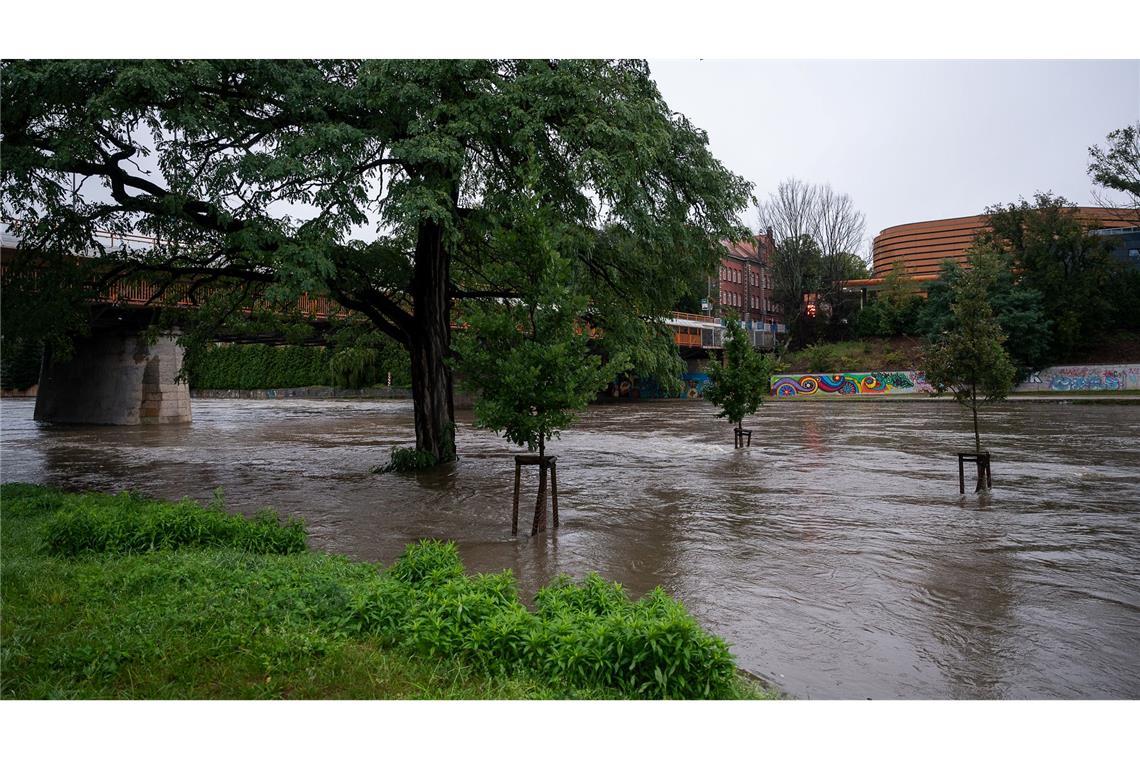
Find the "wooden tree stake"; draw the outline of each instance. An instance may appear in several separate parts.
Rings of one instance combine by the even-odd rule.
[[[968,461],[976,463],[977,481],[975,494],[983,489],[983,481],[986,489],[992,489],[992,478],[989,452],[958,452],[959,482],[960,494],[965,494],[964,463]]]
[[[518,535],[518,512],[521,484],[521,468],[525,466],[539,466],[539,488],[535,506],[531,535],[546,531],[547,524],[545,504],[546,496],[547,470],[550,470],[552,508],[554,527],[559,527],[556,467],[556,456],[525,455],[516,455],[515,460],[515,479],[512,514],[512,535]]]

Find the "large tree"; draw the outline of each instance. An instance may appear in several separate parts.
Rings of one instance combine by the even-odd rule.
[[[1058,358],[1065,358],[1097,337],[1112,323],[1114,307],[1110,296],[1112,279],[1118,268],[1113,264],[1106,239],[1089,234],[1075,207],[1064,198],[1047,193],[1037,193],[1032,203],[1023,199],[1019,203],[993,206],[986,209],[988,226],[975,240],[974,249],[987,248],[1007,252],[1012,261],[1012,268],[1019,273],[1018,285],[1039,292],[1046,316],[1052,325],[1054,346]]]
[[[846,298],[841,284],[846,280],[867,276],[865,264],[857,253],[863,243],[865,235],[865,216],[856,207],[848,194],[835,192],[828,183],[816,192],[817,213],[816,236],[821,251],[820,282],[820,299],[825,304],[829,321],[834,324],[846,321],[850,313],[851,299]]]
[[[659,318],[698,274],[713,272],[721,252],[718,240],[745,236],[736,219],[749,201],[750,185],[723,167],[708,150],[706,134],[665,104],[643,61],[514,60],[296,61],[48,61],[3,63],[3,212],[21,223],[22,244],[49,270],[73,272],[70,253],[91,249],[97,253],[98,287],[141,273],[198,287],[203,301],[224,293],[230,312],[240,304],[233,294],[284,304],[301,292],[326,293],[408,349],[411,360],[417,446],[444,462],[454,457],[452,372],[448,364],[453,302],[469,298],[511,298],[518,290],[508,263],[520,248],[519,228],[554,231],[591,299],[589,317],[610,344],[635,344],[634,358],[661,367],[666,349]],[[95,228],[155,235],[155,246],[115,249],[102,245]]]
[[[1093,146],[1089,148],[1090,161],[1088,171],[1094,182],[1098,187],[1122,193],[1127,196],[1127,204],[1133,211],[1140,210],[1140,120],[1138,122],[1110,132],[1107,136],[1107,147]],[[1097,196],[1098,201],[1106,206],[1113,205],[1108,199]],[[1135,219],[1134,213],[1127,218]]]
[[[1045,315],[1044,299],[1039,292],[1020,283],[1010,255],[1005,251],[990,244],[971,247],[968,268],[950,259],[943,262],[939,279],[929,285],[927,298],[921,307],[917,323],[918,329],[933,341],[943,333],[955,329],[957,320],[952,308],[959,281],[970,268],[983,273],[983,280],[987,285],[987,298],[999,325],[1007,338],[1005,347],[1021,378],[1031,371],[1044,367],[1053,359],[1051,322]]]
[[[780,182],[775,192],[757,206],[760,229],[771,228],[777,248],[777,261],[773,261],[773,283],[777,300],[783,305],[790,332],[795,333],[805,292],[814,294],[825,307],[824,313],[830,325],[837,327],[847,322],[850,310],[841,285],[843,281],[867,276],[866,266],[858,253],[864,242],[865,219],[848,194],[836,192],[829,184],[817,185],[790,178]],[[803,335],[792,336],[803,343]]]
[[[806,318],[804,312],[804,295],[818,292],[820,285],[821,254],[818,245],[811,236],[805,234],[783,240],[777,244],[771,261],[773,299],[779,306],[788,329],[788,342],[797,341],[801,343],[805,342],[803,323]]]

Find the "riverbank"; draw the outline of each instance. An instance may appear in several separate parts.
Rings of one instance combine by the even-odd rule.
[[[128,495],[77,494],[33,486],[4,484],[1,493],[3,698],[124,698],[611,699],[643,696],[765,698],[776,696],[737,674],[723,642],[700,629],[679,604],[658,592],[631,603],[617,587],[594,576],[579,584],[557,582],[540,591],[533,614],[518,603],[512,574],[466,575],[451,544],[425,543],[409,547],[396,565],[379,572],[375,565],[306,549],[300,526],[266,514],[252,520],[186,503],[161,502]]]
[[[191,398],[214,399],[247,399],[268,400],[293,398],[312,399],[412,399],[411,389],[406,388],[390,387],[341,388],[330,386],[305,386],[299,387],[256,389],[191,389]]]
[[[1005,400],[1013,402],[1028,402],[1082,404],[1140,404],[1140,391],[1125,390],[1119,391],[1026,392],[1010,394]],[[832,403],[855,402],[956,402],[951,394],[935,396],[924,393],[902,394],[885,394],[820,394],[789,396],[773,396],[766,400],[770,402],[789,402],[804,403],[815,402]]]

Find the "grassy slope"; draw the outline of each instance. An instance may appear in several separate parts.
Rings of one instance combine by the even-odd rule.
[[[377,576],[374,566],[312,551],[283,555],[258,554],[225,548],[164,551],[120,555],[84,553],[73,559],[47,555],[42,542],[43,528],[53,505],[5,497],[0,504],[2,546],[0,644],[0,693],[5,698],[242,698],[494,699],[613,698],[619,695],[602,689],[575,689],[522,676],[487,677],[453,660],[423,658],[385,648],[376,637],[338,633],[327,621],[342,609],[346,594]],[[769,696],[742,681],[735,697]]]
[[[915,337],[896,337],[888,339],[879,338],[826,343],[832,358],[824,372],[896,371],[914,369],[922,366],[923,341]],[[1140,333],[1119,331],[1081,348],[1070,358],[1055,364],[1107,364],[1140,363]],[[788,353],[780,360],[790,373],[809,372],[810,348]]]
[[[907,337],[898,337],[889,339],[878,338],[859,341],[846,341],[824,344],[830,351],[831,360],[823,372],[864,372],[909,370],[921,365],[922,343],[920,339]],[[781,364],[787,366],[786,373],[807,373],[810,367],[810,348],[789,353],[781,358]]]

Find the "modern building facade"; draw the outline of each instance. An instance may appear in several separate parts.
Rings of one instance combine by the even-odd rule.
[[[873,278],[885,277],[899,263],[905,266],[908,274],[917,278],[927,275],[938,276],[942,260],[949,259],[964,262],[969,248],[977,234],[985,229],[988,223],[986,215],[971,216],[911,223],[885,228],[873,240]],[[1077,218],[1091,229],[1114,229],[1140,226],[1140,211],[1097,207],[1077,207]]]

